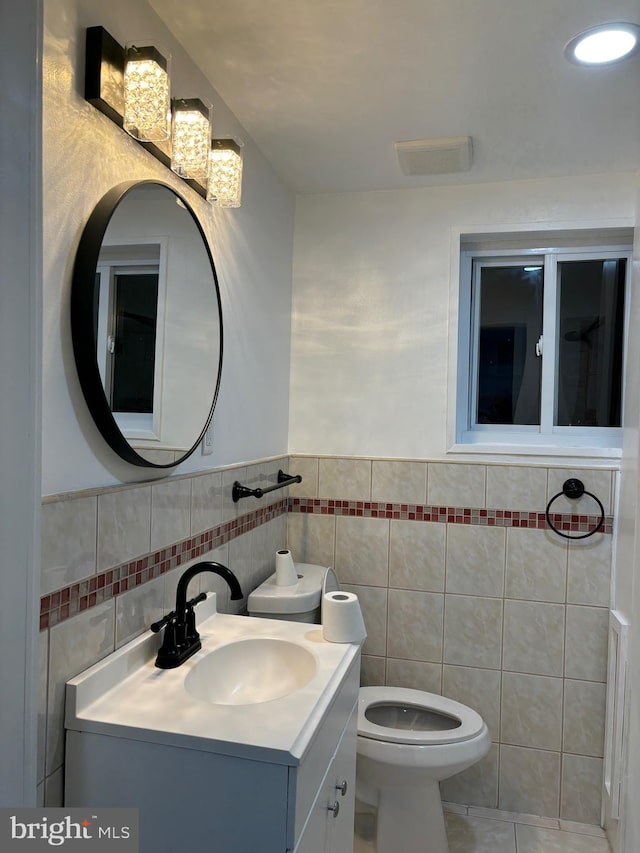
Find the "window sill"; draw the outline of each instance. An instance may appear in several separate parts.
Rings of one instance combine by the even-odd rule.
[[[559,464],[565,459],[574,464],[578,461],[582,464],[619,468],[622,452],[620,447],[584,447],[500,442],[486,442],[455,443],[448,448],[447,455],[474,457],[480,456],[488,461],[487,457],[495,457],[498,462],[529,462]]]

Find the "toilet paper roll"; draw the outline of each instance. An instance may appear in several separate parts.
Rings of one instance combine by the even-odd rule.
[[[363,617],[357,595],[340,591],[327,592],[323,597],[322,608],[323,636],[326,641],[337,643],[348,643],[363,642],[367,635]]]
[[[298,579],[297,574],[292,556],[289,550],[284,549],[276,551],[276,586],[291,586],[298,583]]]

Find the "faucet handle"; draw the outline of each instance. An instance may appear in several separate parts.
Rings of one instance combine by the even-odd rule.
[[[173,619],[177,616],[175,611],[171,611],[171,612],[167,614],[160,620],[151,624],[150,629],[153,633],[157,633],[164,627]]]
[[[200,594],[189,601],[186,604],[187,609],[192,609],[199,603],[206,600],[207,596],[206,592],[201,592]]]
[[[150,629],[153,633],[157,633],[164,627],[169,624],[171,620],[175,618],[177,615],[176,611],[172,611],[150,625]],[[193,612],[193,608],[202,601],[206,600],[207,596],[204,592],[187,602],[186,607]]]
[[[177,621],[174,612],[165,617],[166,625],[162,643],[158,652],[157,660],[162,659],[166,661],[174,661],[178,658],[179,652],[179,642]]]

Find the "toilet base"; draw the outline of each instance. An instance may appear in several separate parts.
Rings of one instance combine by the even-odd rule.
[[[433,782],[425,786],[415,787],[396,787],[382,788],[379,792],[376,843],[376,853],[448,853],[448,847],[440,792],[438,782]]]

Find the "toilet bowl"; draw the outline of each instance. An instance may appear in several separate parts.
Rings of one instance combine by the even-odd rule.
[[[448,849],[439,787],[439,782],[471,766],[487,754],[491,741],[487,727],[480,715],[467,706],[442,696],[412,689],[388,687],[362,687],[359,692],[358,719],[356,795],[361,802],[377,808],[376,851],[381,853],[447,853]]]

